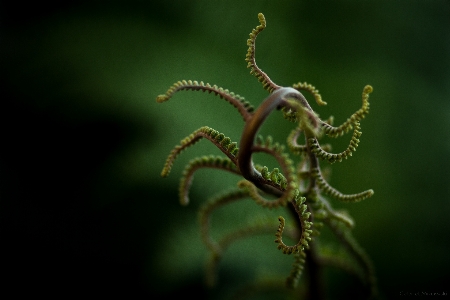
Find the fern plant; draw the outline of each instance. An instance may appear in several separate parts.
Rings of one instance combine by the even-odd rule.
[[[213,93],[233,105],[241,115],[245,123],[241,136],[240,141],[233,141],[224,134],[207,126],[201,127],[185,138],[170,153],[161,172],[162,177],[168,176],[175,160],[180,153],[202,139],[207,139],[222,152],[225,156],[204,156],[191,160],[184,170],[179,189],[180,204],[185,205],[189,204],[189,192],[195,171],[202,168],[211,168],[233,173],[242,177],[235,188],[220,194],[203,205],[199,213],[201,238],[212,254],[206,271],[208,284],[212,285],[216,284],[217,267],[224,252],[230,244],[241,238],[274,230],[273,224],[257,224],[238,230],[218,241],[213,239],[210,234],[209,219],[214,210],[225,205],[244,199],[251,199],[262,208],[284,208],[297,220],[292,224],[287,224],[283,215],[278,218],[279,225],[275,233],[275,242],[278,249],[284,254],[293,255],[293,265],[290,273],[285,281],[287,287],[295,290],[305,269],[308,274],[308,290],[303,292],[310,298],[316,299],[323,296],[317,277],[317,270],[323,266],[335,266],[358,277],[368,296],[372,297],[376,295],[376,280],[373,266],[365,252],[352,237],[351,230],[354,226],[352,218],[344,212],[335,210],[327,196],[345,202],[358,202],[369,197],[375,193],[371,189],[355,194],[344,194],[329,184],[319,162],[324,160],[330,163],[340,162],[351,156],[358,146],[361,133],[360,122],[369,112],[369,95],[372,91],[372,87],[368,85],[364,87],[362,94],[362,106],[341,125],[333,126],[331,117],[327,120],[320,119],[301,92],[305,91],[311,93],[318,105],[326,105],[315,87],[307,83],[298,83],[290,87],[283,87],[276,84],[255,63],[255,39],[266,26],[266,20],[261,12],[258,16],[260,25],[253,29],[247,42],[248,48],[246,59],[251,72],[262,84],[263,88],[269,92],[269,96],[256,109],[243,97],[220,87],[202,82],[181,80],[172,85],[166,93],[157,97],[157,102],[162,103],[173,97],[178,91],[189,90]],[[271,136],[264,138],[257,133],[270,113],[275,110],[281,110],[285,119],[296,124],[286,141],[290,154],[299,157],[299,162],[296,166],[283,145],[274,142]],[[345,259],[342,253],[329,253],[322,251],[318,241],[319,232],[324,225],[329,227],[346,250]],[[331,145],[323,145],[318,142],[324,134],[335,139],[350,131],[353,131],[348,147],[341,153],[331,153]],[[253,153],[262,153],[272,156],[279,163],[279,168],[270,169],[254,162],[252,158]],[[283,235],[298,241],[292,245],[287,245],[283,239]],[[302,134],[304,139],[303,143],[298,142]]]

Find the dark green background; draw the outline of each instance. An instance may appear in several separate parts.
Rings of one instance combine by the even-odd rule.
[[[220,152],[205,141],[181,155],[168,179],[159,177],[167,153],[183,138],[201,126],[208,125],[238,140],[243,123],[239,115],[230,105],[211,95],[193,92],[181,92],[167,103],[157,104],[154,99],[176,81],[184,79],[201,80],[227,88],[257,105],[268,95],[246,68],[245,59],[247,34],[258,24],[257,13],[263,12],[267,20],[267,29],[257,38],[257,63],[277,84],[287,86],[305,80],[319,89],[328,107],[311,106],[325,119],[332,113],[338,125],[361,106],[361,92],[366,83],[373,86],[370,115],[363,121],[360,147],[350,160],[334,165],[331,184],[346,194],[373,188],[376,195],[358,204],[334,204],[350,211],[356,222],[354,234],[375,262],[382,297],[395,300],[401,293],[448,292],[449,244],[450,65],[450,2],[444,1],[133,1],[85,1],[18,3],[0,2],[1,37],[0,211],[2,292],[63,298],[68,295],[119,296],[142,297],[192,294],[202,298],[226,294],[242,280],[268,274],[288,275],[292,258],[282,255],[273,244],[273,235],[254,239],[231,248],[222,264],[219,291],[207,292],[202,285],[202,267],[207,254],[200,240],[196,220],[198,206],[216,192],[234,184],[238,178],[222,173],[199,172],[191,192],[191,205],[180,208],[177,197],[178,181],[185,163],[195,156]],[[215,235],[254,217],[264,209],[250,203],[218,212],[213,221]],[[262,131],[282,143],[292,125],[275,112]],[[352,287],[340,277],[330,277],[335,283],[336,298]],[[334,150],[344,149],[350,139],[348,135],[336,141]],[[280,212],[269,213],[273,221]]]

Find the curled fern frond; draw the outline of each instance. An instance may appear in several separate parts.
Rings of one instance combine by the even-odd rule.
[[[271,93],[276,89],[280,87],[274,83],[268,76],[268,75],[261,70],[256,64],[255,57],[255,41],[257,36],[266,26],[266,21],[264,15],[259,12],[258,17],[260,23],[250,34],[250,39],[247,40],[247,46],[249,46],[245,60],[246,60],[248,64],[247,67],[251,69],[250,74],[254,75],[263,85],[264,89]]]
[[[354,132],[347,148],[343,152],[335,154],[328,152],[321,148],[316,138],[312,138],[308,140],[312,152],[322,159],[327,160],[331,163],[333,163],[337,161],[341,162],[343,158],[347,159],[349,155],[352,156],[352,152],[356,151],[356,147],[357,148],[360,141],[358,138],[360,137],[361,133],[360,129],[359,122],[355,122],[354,126]]]
[[[285,219],[281,216],[279,216],[278,219],[280,224],[275,236],[276,236],[275,242],[278,244],[278,249],[282,250],[284,254],[288,254],[297,253],[303,250],[304,246],[299,241],[296,245],[292,246],[288,246],[283,242],[282,237],[283,232],[285,225]]]
[[[229,91],[228,89],[224,89],[215,85],[212,86],[208,83],[204,84],[202,80],[199,84],[197,81],[186,80],[182,80],[175,83],[168,89],[166,93],[158,96],[156,100],[159,104],[160,103],[167,101],[177,92],[181,90],[206,91],[211,92],[228,102],[238,109],[244,120],[247,120],[252,112],[254,111],[254,107],[243,97],[239,95]]]
[[[297,155],[299,155],[307,152],[307,146],[305,145],[299,145],[297,142],[297,140],[301,132],[302,131],[300,127],[298,127],[291,131],[287,138],[287,144],[291,152]]]
[[[352,129],[355,124],[360,121],[368,114],[369,110],[369,94],[372,93],[373,89],[369,84],[363,89],[362,98],[362,107],[357,111],[349,118],[344,123],[337,127],[334,127],[324,122],[321,123],[323,131],[329,136],[332,137],[337,137],[342,135]]]
[[[248,191],[249,195],[257,204],[270,209],[275,208],[282,206],[286,206],[288,199],[288,195],[291,195],[292,193],[285,192],[282,196],[274,200],[270,200],[266,199],[259,194],[258,190],[254,184],[246,180],[242,180],[238,182],[238,187],[242,189],[244,189]],[[279,183],[275,183],[275,185],[281,186],[281,179]]]
[[[320,169],[315,168],[310,171],[312,175],[316,180],[316,182],[320,189],[327,194],[341,201],[346,202],[358,202],[372,196],[374,193],[372,189],[360,193],[354,194],[344,194],[332,187],[325,181],[321,174]]]
[[[161,176],[164,177],[168,176],[174,162],[177,157],[182,151],[198,142],[201,138],[205,138],[209,140],[219,148],[231,161],[236,162],[236,156],[238,152],[237,143],[233,142],[227,137],[223,134],[207,126],[203,126],[184,139],[172,150],[168,157],[161,173]]]
[[[301,225],[302,232],[299,240],[297,244],[292,246],[288,246],[283,242],[282,237],[283,232],[285,225],[285,220],[281,215],[278,219],[280,223],[279,227],[275,236],[276,236],[275,243],[278,244],[277,248],[281,250],[285,254],[299,253],[309,246],[309,241],[312,241],[310,236],[312,232],[311,225],[312,227],[312,222],[308,221],[311,213],[307,211],[307,205],[303,203],[305,203],[306,198],[300,196],[298,190],[292,202],[299,218]]]
[[[225,170],[235,174],[240,175],[240,173],[235,165],[229,158],[225,157],[215,156],[211,155],[209,156],[205,156],[191,160],[186,166],[183,172],[180,182],[179,192],[180,204],[183,205],[188,205],[189,201],[189,190],[192,184],[193,178],[195,171],[201,168],[212,168]]]
[[[314,97],[317,104],[322,106],[328,104],[322,100],[321,95],[320,95],[318,90],[316,90],[314,86],[305,82],[303,83],[299,82],[299,83],[293,85],[293,88],[297,89],[299,91],[305,90],[311,93]]]

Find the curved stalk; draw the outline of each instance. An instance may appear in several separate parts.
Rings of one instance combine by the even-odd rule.
[[[254,167],[252,159],[253,147],[255,138],[262,124],[273,110],[291,106],[286,100],[289,99],[296,99],[301,105],[310,110],[309,105],[303,95],[295,89],[288,87],[284,87],[276,90],[264,100],[254,113],[251,118],[248,119],[242,133],[239,149],[238,158],[238,167],[244,178],[250,181],[261,189],[266,191],[268,189],[264,184],[264,180],[261,174]]]

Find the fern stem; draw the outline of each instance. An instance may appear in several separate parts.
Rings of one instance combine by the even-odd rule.
[[[250,119],[246,123],[241,136],[238,158],[238,166],[244,178],[254,183],[257,187],[267,191],[268,189],[264,183],[265,181],[261,174],[253,167],[252,157],[254,141],[259,129],[265,120],[274,109],[278,109],[289,105],[286,100],[288,98],[298,100],[302,105],[310,108],[302,94],[293,88],[286,87],[275,90],[271,95],[269,95],[254,113]],[[273,192],[273,188],[268,190]]]

